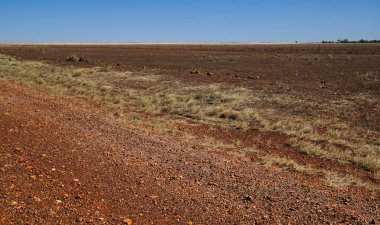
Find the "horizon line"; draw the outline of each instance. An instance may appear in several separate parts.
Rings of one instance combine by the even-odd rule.
[[[295,44],[293,45],[302,44],[323,44],[320,42],[193,42],[156,42],[158,43],[152,42],[0,42],[0,45],[255,45],[264,44],[268,45],[285,44]],[[324,44],[342,44],[342,43],[334,42],[333,43],[322,43]],[[361,44],[359,43],[343,43],[345,44]]]

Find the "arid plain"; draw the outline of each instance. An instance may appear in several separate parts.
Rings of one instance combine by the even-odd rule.
[[[355,224],[380,223],[380,44],[220,44],[216,45],[188,44],[72,45],[0,45],[0,224],[88,223],[93,224],[212,224],[341,223]]]

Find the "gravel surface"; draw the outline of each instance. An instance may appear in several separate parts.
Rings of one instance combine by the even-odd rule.
[[[380,200],[379,196],[359,188],[334,188],[327,186],[317,178],[279,168],[267,167],[257,162],[185,147],[181,144],[181,140],[161,138],[148,134],[152,131],[138,132],[102,115],[72,106],[65,100],[49,96],[45,93],[1,81],[0,89],[0,224],[9,224],[172,224],[264,224],[287,223],[298,224],[347,223],[351,224],[380,223]]]

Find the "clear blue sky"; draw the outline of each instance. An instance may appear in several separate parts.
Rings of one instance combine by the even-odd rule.
[[[101,0],[0,0],[0,42],[281,42],[334,40],[347,38],[351,40],[356,39],[380,39],[380,0]]]

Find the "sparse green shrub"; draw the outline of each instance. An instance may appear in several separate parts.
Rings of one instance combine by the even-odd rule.
[[[77,55],[71,55],[67,57],[66,60],[66,61],[71,62],[83,62],[88,63],[89,61],[89,60],[81,56],[82,57],[78,57]]]
[[[71,55],[67,57],[66,60],[66,61],[71,62],[79,62],[80,59],[81,58],[76,55]]]

